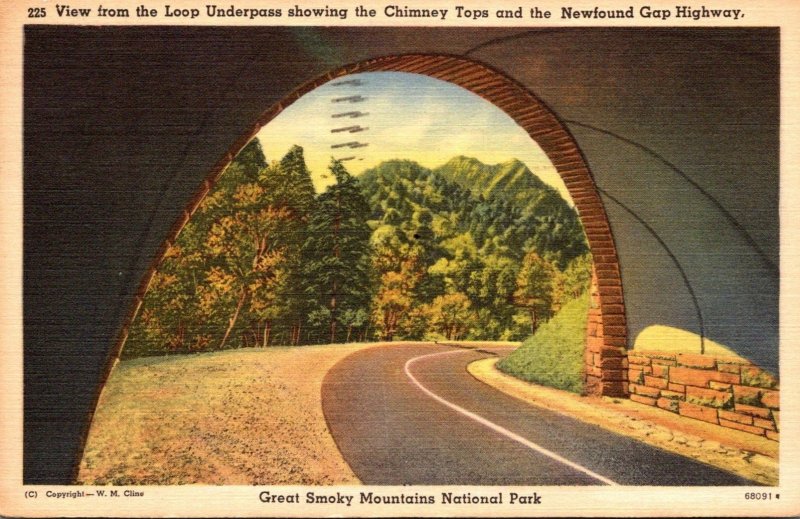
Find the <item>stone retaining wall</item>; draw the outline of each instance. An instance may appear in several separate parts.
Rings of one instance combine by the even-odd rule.
[[[777,380],[769,374],[745,360],[735,357],[717,357],[695,354],[652,352],[633,350],[628,352],[629,399],[640,403],[659,407],[681,415],[766,437],[773,440],[779,440],[779,389]]]

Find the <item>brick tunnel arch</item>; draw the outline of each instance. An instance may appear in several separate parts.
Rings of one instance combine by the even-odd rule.
[[[142,280],[113,350],[112,359],[117,359],[127,339],[130,327],[139,310],[154,274],[178,235],[236,155],[267,124],[287,107],[309,92],[330,81],[350,74],[366,72],[403,72],[423,75],[457,85],[489,101],[512,118],[542,149],[558,172],[573,200],[588,240],[593,259],[591,292],[594,305],[590,308],[586,350],[584,356],[586,393],[621,397],[627,393],[627,332],[623,292],[618,257],[609,221],[592,175],[576,142],[565,126],[545,104],[526,88],[504,74],[484,64],[460,57],[438,54],[409,54],[374,58],[335,69],[302,85],[265,111],[258,119],[253,127],[234,143],[222,159],[215,165],[172,228]],[[100,387],[104,386],[111,369],[109,365]]]

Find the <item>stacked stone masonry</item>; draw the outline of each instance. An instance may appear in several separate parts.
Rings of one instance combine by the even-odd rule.
[[[598,287],[597,270],[594,266],[590,291],[591,296],[587,327],[587,341],[584,355],[585,373],[585,391],[590,394],[610,396],[623,396],[627,395],[628,361],[626,357],[624,329],[625,323],[620,291],[620,305],[613,298],[609,305],[608,298],[601,297],[602,287]],[[621,334],[616,328],[622,328]]]
[[[634,351],[628,353],[629,368],[628,373],[630,399],[640,403],[658,407],[681,415],[765,437],[779,441],[779,383],[773,376],[739,357],[715,357],[707,355]]]

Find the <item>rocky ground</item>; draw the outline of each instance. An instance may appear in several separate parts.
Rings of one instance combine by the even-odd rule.
[[[358,480],[342,458],[328,430],[321,408],[320,387],[325,374],[339,359],[367,345],[334,345],[291,348],[247,349],[206,354],[139,359],[118,363],[105,388],[92,424],[78,479],[83,484],[190,484],[260,485],[307,484],[312,485],[357,484]]]

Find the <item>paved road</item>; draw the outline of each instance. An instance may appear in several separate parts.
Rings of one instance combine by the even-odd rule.
[[[345,358],[330,370],[323,383],[322,396],[324,413],[337,445],[357,476],[366,484],[389,485],[419,484],[524,485],[751,485],[755,483],[718,469],[518,400],[477,381],[465,370],[468,363],[493,353],[439,345],[395,344],[360,351]]]

